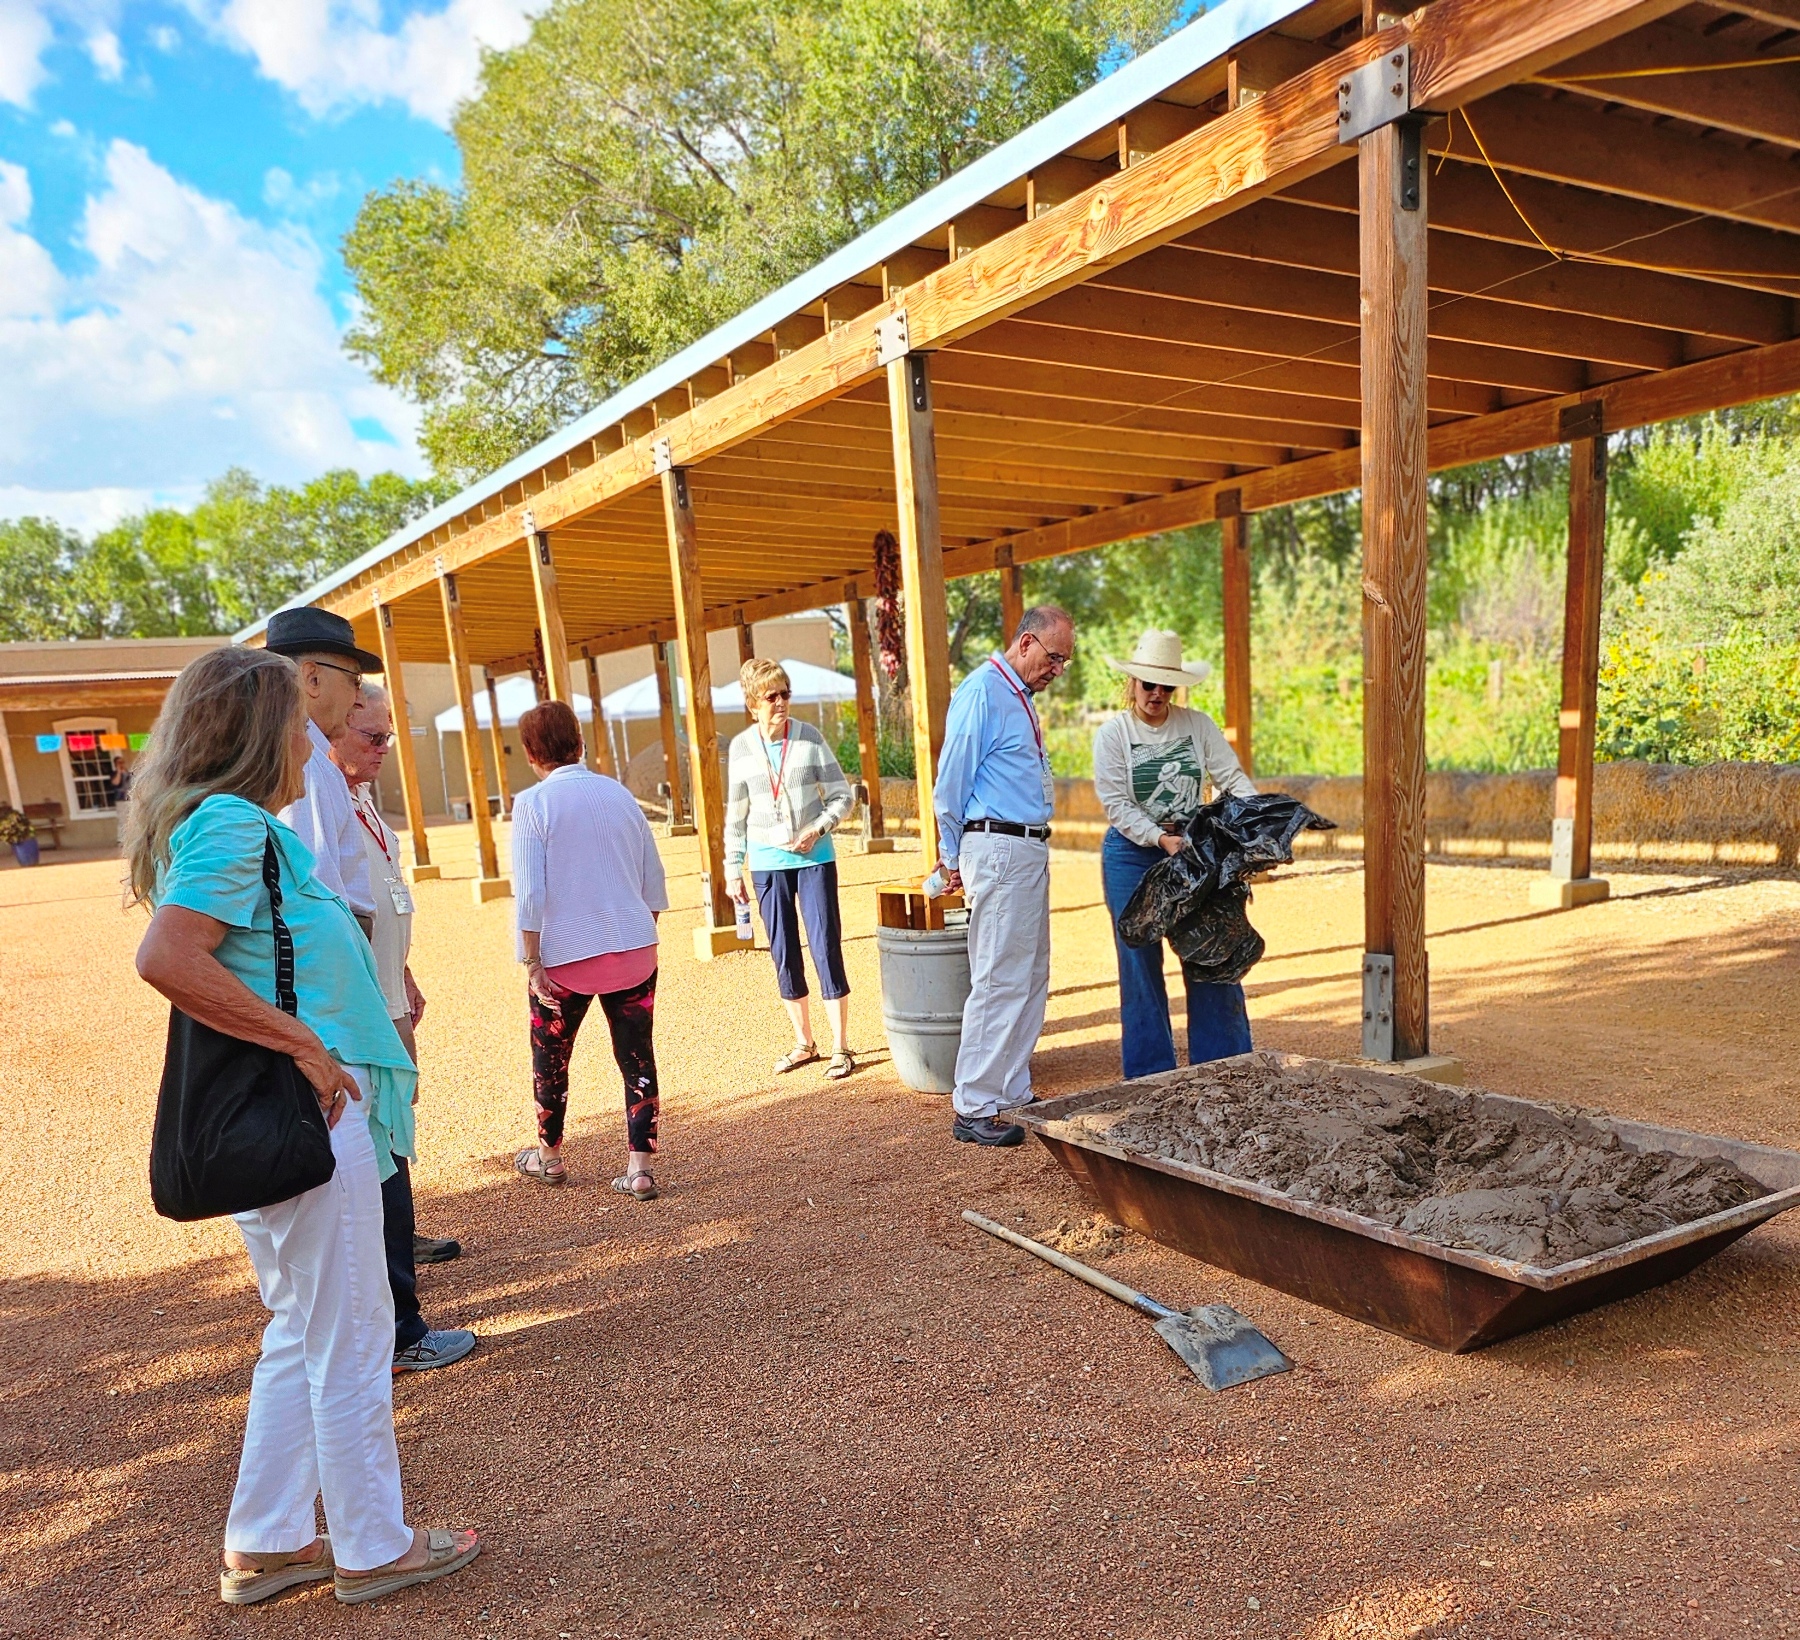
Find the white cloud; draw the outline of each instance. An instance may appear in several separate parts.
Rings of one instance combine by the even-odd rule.
[[[24,497],[60,496],[59,517],[79,498],[124,492],[185,493],[236,463],[271,481],[295,482],[333,466],[420,471],[414,409],[369,378],[342,354],[340,328],[320,287],[322,256],[311,236],[297,227],[266,228],[178,181],[138,146],[117,140],[106,150],[103,183],[87,202],[77,241],[94,265],[76,276],[63,273],[27,228],[32,194],[24,169],[0,162],[0,381],[0,511],[25,510]]]
[[[0,0],[0,101],[25,107],[45,74],[40,57],[51,41],[53,32],[44,6],[33,0]]]
[[[89,34],[84,44],[93,66],[102,79],[116,82],[123,76],[124,64],[118,35],[111,28],[99,27]]]
[[[90,535],[111,527],[125,517],[157,506],[189,510],[201,499],[204,486],[194,485],[168,490],[107,487],[68,491],[36,490],[22,486],[0,485],[0,519],[39,517],[54,520],[81,534]]]
[[[384,28],[380,0],[225,0],[208,14],[213,27],[230,43],[254,56],[263,74],[294,94],[309,112],[320,116],[360,105],[398,100],[414,115],[442,125],[477,85],[482,47],[505,48],[526,38],[529,12],[541,8],[545,0],[448,0],[439,10],[414,10],[391,29]]]
[[[164,25],[159,25],[151,28],[148,32],[147,38],[156,49],[166,54],[172,53],[177,50],[181,42],[180,34],[175,28]]]

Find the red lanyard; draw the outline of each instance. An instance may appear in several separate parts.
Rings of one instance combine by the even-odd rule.
[[[372,827],[365,815],[361,805],[353,799],[353,808],[359,822],[372,838],[377,841],[385,859],[391,864],[393,857],[389,850],[384,833],[386,828]]]
[[[1041,760],[1045,755],[1045,747],[1042,733],[1038,718],[1026,695],[1013,680],[1011,674],[996,660],[990,656],[989,663],[994,666],[1025,710],[1032,727]]]
[[[781,756],[778,770],[771,766],[768,771],[772,803],[779,808],[785,777],[785,765],[792,740],[791,721],[783,735]],[[767,766],[766,741],[763,756]]]

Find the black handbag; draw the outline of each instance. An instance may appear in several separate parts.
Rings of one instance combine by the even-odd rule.
[[[217,1031],[172,1007],[150,1155],[151,1193],[157,1213],[174,1220],[190,1221],[248,1211],[286,1201],[331,1179],[335,1169],[329,1127],[313,1088],[290,1055]],[[262,875],[269,895],[273,927],[277,1005],[296,1017],[294,942],[282,916],[278,858],[272,830],[266,838]]]

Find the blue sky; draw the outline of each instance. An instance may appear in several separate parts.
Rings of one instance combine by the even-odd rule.
[[[0,0],[0,517],[42,513],[90,530],[149,502],[189,503],[208,479],[236,463],[271,481],[296,482],[334,465],[420,473],[414,411],[341,352],[354,298],[337,249],[364,193],[401,175],[455,180],[458,156],[446,128],[453,106],[476,85],[480,48],[521,39],[530,0]]]

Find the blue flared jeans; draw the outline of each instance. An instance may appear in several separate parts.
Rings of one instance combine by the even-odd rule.
[[[1165,857],[1161,849],[1136,844],[1111,827],[1102,841],[1103,895],[1112,920],[1120,978],[1121,1050],[1124,1076],[1129,1079],[1174,1069],[1176,1055],[1163,967],[1163,941],[1137,949],[1126,945],[1118,935],[1118,917],[1151,867]],[[1252,1047],[1243,987],[1236,984],[1187,984],[1188,1063],[1195,1064],[1251,1051]]]

